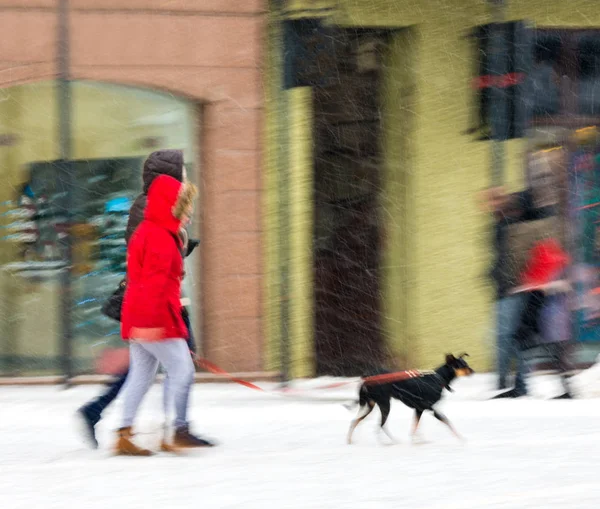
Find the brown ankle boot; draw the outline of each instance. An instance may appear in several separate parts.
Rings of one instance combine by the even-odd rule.
[[[181,452],[179,448],[169,443],[167,440],[163,439],[161,442],[160,446],[160,450],[163,452],[173,453],[177,454],[177,453]]]
[[[134,444],[131,439],[132,437],[131,427],[126,427],[118,430],[118,437],[117,442],[115,448],[115,452],[117,455],[138,456],[151,456],[153,453],[149,450],[141,448]]]
[[[205,447],[212,447],[215,445],[207,440],[193,435],[189,430],[189,427],[186,425],[178,428],[175,432],[174,440],[173,442],[175,447],[182,448]]]
[[[176,454],[181,452],[181,450],[173,444],[173,440],[169,431],[169,427],[165,425],[163,432],[163,437],[161,441],[160,448],[162,452],[172,453]]]

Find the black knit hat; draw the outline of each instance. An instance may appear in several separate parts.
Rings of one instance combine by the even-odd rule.
[[[149,155],[144,164],[143,173],[143,191],[146,195],[151,185],[156,177],[162,174],[168,175],[180,181],[183,181],[183,166],[184,164],[183,151],[179,150],[160,150],[154,152]]]

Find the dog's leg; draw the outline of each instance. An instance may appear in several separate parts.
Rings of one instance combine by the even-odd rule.
[[[412,435],[415,435],[417,432],[421,417],[423,413],[423,410],[415,410],[415,415],[413,423]]]
[[[433,410],[433,413],[436,418],[437,419],[447,425],[452,432],[459,440],[464,441],[463,437],[460,435],[458,433],[445,415],[441,413],[436,410]]]
[[[383,431],[387,436],[393,443],[397,443],[396,439],[393,437],[385,426],[391,409],[391,405],[389,400],[387,401],[378,403],[381,413],[381,425],[379,431]],[[380,434],[377,435],[380,436]]]
[[[359,411],[357,417],[351,423],[347,438],[347,443],[351,445],[352,436],[355,429],[361,421],[365,419],[369,415],[373,409],[375,405],[374,401],[367,401],[367,404],[359,408]]]
[[[418,433],[418,429],[423,412],[423,410],[415,410],[415,414],[411,434],[411,436],[413,443],[420,444],[425,443],[425,441],[419,438]]]

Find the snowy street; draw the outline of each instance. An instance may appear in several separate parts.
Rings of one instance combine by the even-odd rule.
[[[219,448],[190,452],[184,457],[123,458],[111,456],[110,450],[120,415],[121,399],[109,411],[99,426],[100,450],[92,451],[82,443],[72,415],[79,405],[98,394],[99,386],[82,386],[67,390],[55,387],[4,387],[0,389],[0,488],[2,509],[126,509],[147,508],[276,509],[369,509],[398,508],[424,509],[535,508],[597,508],[600,500],[598,469],[600,454],[600,398],[595,393],[574,401],[545,399],[556,394],[558,384],[553,377],[534,377],[532,397],[508,401],[484,401],[494,383],[490,375],[480,375],[454,383],[455,393],[446,395],[440,407],[468,441],[461,445],[443,425],[427,414],[422,419],[422,436],[429,442],[415,446],[407,439],[413,414],[399,403],[393,404],[388,428],[400,443],[392,446],[376,434],[380,413],[374,412],[356,431],[352,447],[345,444],[346,431],[355,411],[350,412],[342,405],[356,393],[353,385],[330,391],[307,391],[306,399],[269,395],[233,385],[197,385],[194,390],[191,417],[194,430],[219,440]],[[155,447],[158,442],[162,411],[160,386],[155,386],[145,401],[138,421],[139,441]],[[323,382],[318,380],[303,383],[305,387]]]

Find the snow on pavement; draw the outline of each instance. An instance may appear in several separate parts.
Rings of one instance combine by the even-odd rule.
[[[598,463],[600,456],[600,399],[595,394],[579,400],[546,400],[560,389],[554,377],[534,377],[532,397],[508,401],[484,401],[493,379],[484,374],[454,383],[455,393],[446,396],[440,407],[468,441],[461,445],[442,424],[429,415],[422,417],[422,435],[430,442],[415,446],[407,439],[413,414],[400,403],[393,404],[388,427],[400,443],[394,446],[376,434],[380,414],[376,411],[356,430],[352,447],[344,443],[348,426],[354,415],[341,404],[355,395],[354,385],[330,391],[308,392],[306,398],[269,396],[235,385],[195,385],[190,416],[195,430],[217,439],[221,444],[214,449],[190,452],[184,457],[161,455],[150,458],[118,458],[109,454],[122,405],[119,399],[99,426],[100,449],[92,452],[81,441],[72,416],[79,405],[98,394],[99,386],[82,386],[66,390],[56,387],[0,387],[0,508],[5,509],[51,509],[55,508],[116,509],[155,508],[263,509],[270,506],[278,509],[405,508],[417,509],[542,508],[598,508],[600,501]],[[157,446],[162,414],[160,386],[155,386],[145,401],[138,420],[139,437],[146,445]],[[301,383],[302,388],[324,382],[319,380]]]

